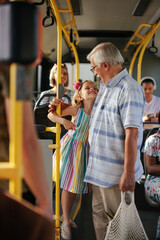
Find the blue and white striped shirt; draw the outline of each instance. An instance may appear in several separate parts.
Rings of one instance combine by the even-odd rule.
[[[140,159],[140,150],[143,134],[143,126],[142,119],[145,99],[142,88],[128,73],[126,68],[107,83],[101,83],[99,92],[92,111],[90,123],[89,138],[90,150],[89,157],[89,161],[84,180],[89,183],[103,187],[111,187],[118,184],[124,169],[124,155],[125,133],[125,128],[131,127],[138,128],[139,131],[137,145],[137,157],[135,167],[135,178],[137,182],[140,179],[143,173],[143,168]],[[101,106],[98,106],[99,102]],[[98,115],[96,112],[98,109]]]

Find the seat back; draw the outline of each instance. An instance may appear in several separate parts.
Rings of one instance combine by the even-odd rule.
[[[48,114],[48,112],[49,108],[47,103],[46,105],[42,105],[42,106],[35,107],[34,112],[35,119],[35,123],[38,127],[38,125],[42,125],[48,127],[55,127],[56,125],[56,124],[49,120],[47,116]],[[56,134],[51,132],[41,131],[39,129],[38,134],[39,138],[42,139],[52,139],[54,143],[56,140]],[[67,130],[61,125],[61,138],[66,134]],[[71,116],[65,116],[66,119],[71,120]]]

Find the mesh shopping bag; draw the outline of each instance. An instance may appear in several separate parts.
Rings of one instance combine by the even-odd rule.
[[[143,227],[142,223],[137,210],[136,206],[134,202],[134,192],[131,193],[131,200],[130,204],[127,204],[125,200],[125,193],[121,191],[121,202],[117,211],[113,219],[110,221],[108,226],[106,235],[105,240],[148,240],[148,238]]]

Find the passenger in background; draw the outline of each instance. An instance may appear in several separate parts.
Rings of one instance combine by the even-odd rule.
[[[68,85],[69,80],[68,71],[66,64],[61,63],[61,83],[63,87],[64,91],[64,94],[68,96],[68,98],[62,97],[65,103],[71,104],[72,98],[74,94],[74,90],[70,90],[66,88]],[[58,65],[56,64],[55,63],[50,72],[49,78],[50,82],[50,86],[53,87],[49,90],[44,91],[40,94],[40,98],[45,94],[56,94],[57,92],[57,83],[58,73],[57,75]],[[38,104],[41,105],[48,104],[52,101],[53,97],[54,96],[47,96],[42,99],[42,101]],[[37,102],[35,105],[36,108],[37,104]]]
[[[141,86],[143,87],[145,96],[145,102],[143,118],[143,122],[157,122],[159,121],[160,105],[160,98],[156,96],[152,95],[154,90],[156,89],[156,82],[154,78],[149,76],[147,76],[141,79]]]
[[[143,150],[145,157],[146,170],[148,174],[145,181],[145,191],[147,195],[151,198],[152,198],[160,204],[160,128],[159,130],[156,134],[152,135],[146,140],[145,145]],[[157,231],[156,240],[160,239],[160,215],[159,217]]]
[[[96,98],[98,91],[94,82],[86,80],[83,83],[77,82],[74,85],[76,90],[77,90],[73,98],[73,105],[67,106],[64,110],[62,107],[62,116],[68,115],[72,115],[72,122],[65,119],[57,115],[55,111],[50,110],[48,117],[51,121],[60,123],[68,130],[67,134],[62,138],[61,143],[61,150],[60,169],[61,175],[60,182],[60,186],[63,190],[61,200],[63,214],[62,235],[63,239],[71,239],[70,218],[70,211],[72,207],[75,200],[76,194],[88,193],[89,189],[89,185],[83,181],[85,173],[86,168],[88,163],[88,155],[89,151],[88,144],[88,140],[89,126],[90,116],[94,102]],[[53,157],[53,179],[55,180],[56,151]],[[54,102],[58,101],[56,98]]]

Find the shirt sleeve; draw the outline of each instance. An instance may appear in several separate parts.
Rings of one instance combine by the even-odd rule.
[[[131,127],[135,127],[139,128],[141,126],[142,122],[144,106],[144,95],[142,89],[141,90],[140,86],[135,86],[137,85],[133,84],[127,88],[124,88],[121,94],[121,98],[119,108],[120,113],[122,121],[124,128]]]

